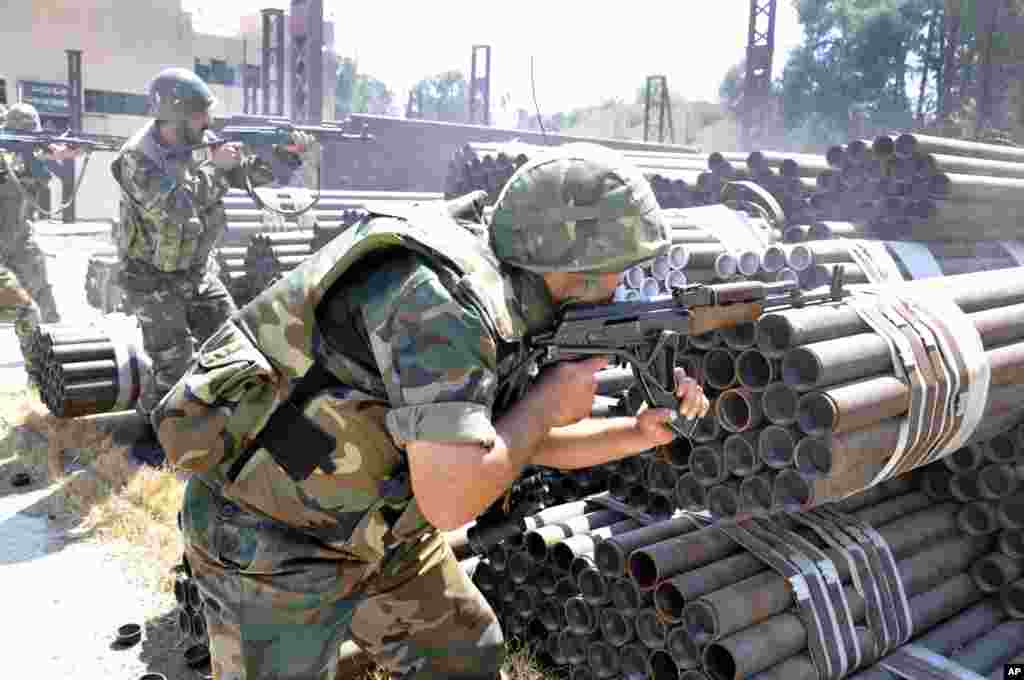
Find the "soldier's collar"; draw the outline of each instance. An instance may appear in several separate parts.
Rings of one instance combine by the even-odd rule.
[[[543,278],[538,274],[525,270],[513,268],[507,268],[505,274],[515,294],[515,308],[525,325],[527,335],[540,331],[549,329],[553,324],[556,317],[557,307]]]

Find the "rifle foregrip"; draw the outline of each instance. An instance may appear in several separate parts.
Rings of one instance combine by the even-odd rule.
[[[758,302],[738,303],[725,305],[693,308],[690,309],[690,325],[689,334],[698,335],[720,329],[733,327],[741,323],[754,321],[761,316],[763,309],[763,303]]]

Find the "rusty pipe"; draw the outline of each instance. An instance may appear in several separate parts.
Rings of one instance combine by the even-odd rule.
[[[787,580],[772,570],[765,570],[734,584],[690,601],[684,608],[683,616],[692,632],[699,638],[717,639],[731,634],[787,610],[797,603]],[[955,535],[957,505],[951,503],[928,508],[877,528],[896,558],[906,569],[920,570],[922,558],[917,555],[935,555],[936,548],[926,547],[929,542],[942,541],[942,547],[969,545],[964,538]],[[839,551],[829,549],[824,552],[832,562],[842,583],[849,583],[852,577],[847,561]],[[987,550],[991,541],[980,539],[978,550]]]
[[[700,520],[687,516],[682,516],[664,522],[660,522],[622,534],[616,535],[603,540],[595,547],[594,560],[601,573],[609,577],[619,577],[627,575],[628,559],[633,551],[643,547],[686,535],[701,528]]]
[[[790,613],[778,612],[748,627],[743,628],[708,645],[704,652],[704,664],[714,678],[744,677],[768,668],[806,649],[808,641],[806,630],[800,618]],[[928,592],[959,574],[963,574],[972,561],[986,552],[991,543],[988,539],[955,537],[898,562],[897,567],[908,598]],[[865,618],[865,602],[853,585],[847,585],[845,591],[853,621],[858,624]],[[972,583],[972,592],[980,593]],[[757,649],[757,653],[751,654],[751,649]],[[953,555],[953,550],[962,552]],[[794,604],[790,596],[790,607]]]
[[[799,309],[788,309],[767,313],[758,320],[758,347],[769,356],[781,356],[790,348],[872,331],[854,310],[843,304],[833,305],[821,305]],[[1024,303],[1024,269],[1019,269],[924,279],[896,284],[893,290],[932,291],[946,295],[967,314]]]
[[[723,392],[719,397],[716,403],[716,415],[724,430],[734,433],[745,432],[759,426],[764,419],[761,394],[746,388],[735,388]]]
[[[629,575],[642,591],[651,590],[661,581],[676,574],[698,568],[739,553],[741,549],[726,535],[713,527],[706,527],[686,534],[674,536],[670,534],[661,540],[638,544],[629,555]],[[855,512],[885,499],[905,494],[911,489],[912,483],[907,478],[887,481],[862,493],[851,496],[838,505],[842,512]],[[598,546],[599,551],[607,542]]]

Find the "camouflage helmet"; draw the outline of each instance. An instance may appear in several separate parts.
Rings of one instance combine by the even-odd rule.
[[[38,132],[42,130],[42,126],[40,116],[35,107],[27,103],[22,102],[12,105],[7,114],[4,123],[4,127],[11,130],[34,132]]]
[[[148,106],[148,115],[163,121],[186,121],[192,114],[209,111],[216,103],[216,98],[206,83],[193,72],[183,68],[168,68],[157,74],[147,86]]]
[[[589,143],[573,143],[549,150],[521,166],[509,180],[497,200],[490,224],[491,245],[498,259],[507,264],[539,273],[555,271],[572,272],[618,273],[668,250],[671,241],[651,186],[639,170],[615,150]]]

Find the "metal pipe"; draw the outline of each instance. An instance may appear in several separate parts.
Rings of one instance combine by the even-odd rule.
[[[608,643],[601,641],[592,641],[588,647],[587,652],[587,661],[590,669],[596,678],[610,678],[615,676],[619,673],[620,667],[620,661],[617,651]]]
[[[691,473],[696,481],[703,486],[711,486],[725,480],[729,474],[724,458],[723,447],[720,442],[710,442],[694,448],[690,458],[690,467]]]
[[[676,486],[674,496],[677,506],[685,510],[696,511],[703,510],[706,506],[706,493],[707,487],[701,484],[693,473],[685,473],[679,477]]]
[[[746,388],[734,388],[722,393],[719,397],[716,404],[716,414],[723,428],[728,431],[734,433],[745,432],[759,426],[764,418],[761,394]]]
[[[485,547],[538,528],[558,522],[562,522],[571,518],[582,515],[592,506],[585,501],[573,502],[551,507],[516,522],[498,525],[475,525],[467,529],[467,539],[474,548],[475,552],[482,553],[488,551]]]
[[[610,536],[627,532],[639,528],[640,524],[634,520],[629,519],[599,527],[590,532],[577,534],[556,543],[550,546],[549,559],[556,567],[566,572],[570,570],[573,560],[579,556],[593,553],[595,547],[599,541]]]
[[[885,339],[874,333],[864,333],[792,348],[782,358],[782,381],[800,392],[892,372],[893,368],[889,346]]]
[[[740,502],[741,512],[753,514],[766,514],[772,509],[774,480],[776,472],[769,470],[753,476],[743,479],[740,485]]]
[[[738,378],[736,364],[736,351],[726,348],[716,347],[709,350],[703,357],[702,368],[704,378],[707,383],[716,389],[725,390],[730,388],[738,383]]]
[[[764,570],[743,580],[690,601],[684,608],[683,615],[692,634],[699,639],[718,639],[755,624],[787,610],[796,604],[795,597],[787,580],[772,570]],[[897,561],[902,576],[904,569],[918,573],[922,568],[923,555],[937,556],[938,547],[927,548],[928,543],[942,541],[939,546],[947,549],[953,545],[967,549],[971,540],[956,535],[956,504],[951,503],[934,507],[930,507],[906,517],[878,527],[878,532],[885,540]],[[834,566],[841,583],[848,584],[852,578],[848,563],[841,552],[829,548],[825,553]],[[989,549],[991,541],[979,538],[975,543],[977,554]],[[903,579],[905,584],[915,582],[912,576]],[[970,567],[968,562],[962,569]]]
[[[788,426],[796,423],[800,395],[792,388],[781,382],[773,382],[761,394],[761,401],[763,414],[774,426]]]
[[[647,473],[647,480],[648,484],[652,490],[661,492],[674,493],[675,486],[679,475],[677,465],[665,460],[655,459],[649,462]]]
[[[1001,526],[1005,529],[1024,529],[1024,493],[1018,491],[1016,494],[1000,500],[998,504],[997,515]]]
[[[621,647],[635,639],[635,627],[632,619],[624,613],[612,608],[603,608],[600,612],[600,629],[604,639],[616,647]]]
[[[589,567],[581,570],[575,579],[581,595],[588,603],[597,606],[609,603],[609,597],[606,577],[597,568]]]
[[[1013,582],[1004,588],[1000,594],[1000,601],[1007,614],[1016,619],[1024,619],[1024,579]]]
[[[557,524],[551,524],[529,531],[525,532],[525,545],[527,553],[537,562],[541,562],[547,559],[550,547],[561,541],[577,534],[589,532],[615,523],[622,520],[622,514],[612,510],[599,510],[584,515],[568,518]]]
[[[709,527],[678,536],[670,534],[655,542],[637,544],[629,554],[629,575],[642,591],[651,590],[661,581],[678,573],[689,571],[740,553],[741,549],[726,535],[713,527]],[[900,479],[887,482],[845,499],[841,503],[839,507],[842,512],[854,512],[879,502],[883,499],[907,493],[911,486],[910,480]],[[654,528],[659,525],[653,525],[640,531]],[[607,543],[598,545],[598,552]]]
[[[951,489],[952,474],[949,470],[936,466],[926,466],[922,473],[921,484],[922,491],[935,501],[948,500],[954,498]]]
[[[800,309],[789,309],[767,313],[758,320],[758,347],[769,356],[779,356],[794,347],[871,331],[854,310],[844,305],[822,305]],[[945,294],[966,313],[971,314],[980,311],[1024,303],[1024,269],[1016,268],[1017,275],[1005,270],[949,277],[936,277],[898,284],[894,289],[912,291],[932,291]]]
[[[595,548],[594,559],[601,573],[609,577],[619,577],[627,575],[628,559],[633,551],[643,547],[686,535],[701,528],[700,520],[687,516],[683,516],[664,522],[660,522],[622,534],[610,537],[600,542]]]
[[[904,133],[895,139],[895,153],[905,156],[910,156],[914,154],[944,154],[956,157],[968,157],[974,159],[982,159],[1014,163],[1024,163],[1024,150],[1014,147],[932,136]]]
[[[736,371],[739,384],[753,391],[761,391],[767,388],[770,383],[781,378],[781,364],[776,360],[770,359],[757,349],[747,349],[739,354],[736,358]]]
[[[707,502],[709,511],[717,518],[732,517],[738,514],[741,508],[739,495],[740,479],[731,479],[709,488],[707,494]]]
[[[637,678],[649,678],[654,674],[650,664],[650,651],[640,642],[628,643],[620,649],[620,658],[622,674],[624,678],[634,679]]]
[[[717,417],[710,409],[707,414],[698,420],[697,424],[692,436],[694,442],[701,443],[706,443],[714,441],[720,438],[722,434],[721,427]]]
[[[607,590],[609,599],[613,608],[623,614],[634,614],[639,610],[653,605],[652,592],[641,592],[630,578],[617,577],[607,580]]]
[[[590,634],[598,630],[597,614],[593,607],[581,596],[575,596],[566,600],[564,605],[565,617],[568,630],[578,634]]]
[[[724,441],[722,447],[725,467],[729,473],[738,477],[748,477],[758,473],[764,467],[764,463],[758,454],[758,449],[761,430],[751,430],[744,432],[731,434]]]
[[[755,322],[743,322],[731,327],[721,330],[723,340],[728,347],[737,351],[747,350],[755,345],[757,328]]]
[[[962,531],[973,536],[983,536],[993,534],[999,530],[1000,526],[997,514],[997,505],[990,501],[975,501],[962,506],[958,515],[958,523]]]
[[[1020,561],[1000,553],[992,553],[982,558],[970,567],[970,573],[976,584],[984,593],[995,593],[1012,582],[1024,577],[1024,565]]]
[[[1001,433],[995,435],[987,440],[983,446],[983,452],[986,460],[993,463],[1002,464],[1011,464],[1019,458],[1020,451],[1014,438],[1010,433]]]
[[[1020,486],[1024,478],[1024,463],[1015,465],[991,463],[983,468],[978,472],[978,487],[982,497],[991,500],[997,500],[1013,494]]]
[[[678,680],[679,676],[679,670],[675,662],[669,652],[663,649],[657,649],[652,652],[650,658],[650,663],[652,672],[651,676],[652,680]]]
[[[687,437],[677,437],[668,447],[668,462],[677,472],[677,479],[680,472],[689,469],[693,446],[693,442]]]
[[[638,612],[635,618],[635,623],[637,634],[637,638],[646,646],[651,649],[663,649],[665,645],[668,629],[667,627],[658,616],[657,611],[653,608],[647,608]]]
[[[951,657],[951,661],[969,670],[985,676],[997,667],[1002,668],[1005,661],[1012,657],[1014,653],[1020,649],[1021,643],[1024,638],[1024,621],[1018,621],[1014,620],[1001,623],[989,632],[968,644],[962,649]]]
[[[808,642],[805,626],[801,619],[793,614],[780,612],[719,639],[705,647],[703,660],[705,666],[715,678],[745,677],[769,668],[805,650]],[[955,538],[896,563],[908,598],[931,591],[960,574],[970,580],[969,575],[963,573],[972,560],[985,553],[991,540],[974,538]],[[844,591],[854,623],[863,622],[865,614],[865,603],[855,587],[849,584]],[[972,596],[981,592],[970,582]],[[953,547],[964,554],[952,554]]]
[[[942,459],[945,466],[952,472],[957,473],[978,469],[981,465],[984,454],[982,447],[978,444],[972,444],[961,448]]]

